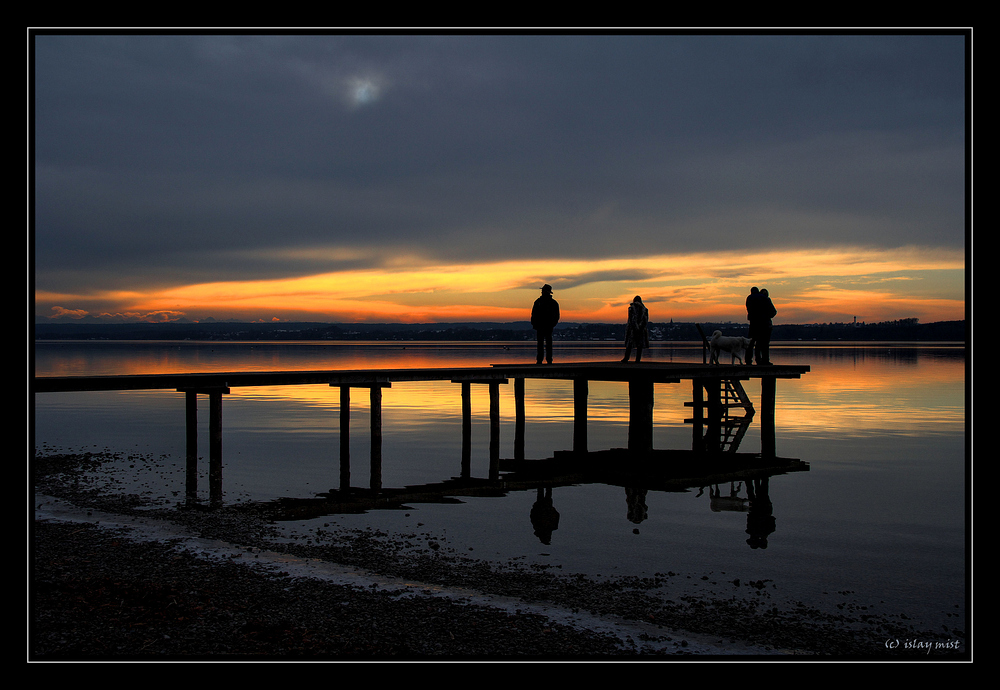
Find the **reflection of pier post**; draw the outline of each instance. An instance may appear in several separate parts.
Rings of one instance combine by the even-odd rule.
[[[629,451],[640,453],[645,453],[652,450],[653,409],[653,385],[652,378],[634,378],[629,381],[629,401],[630,405],[629,422],[628,447]]]

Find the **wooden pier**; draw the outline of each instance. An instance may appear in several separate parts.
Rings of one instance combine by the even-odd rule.
[[[691,382],[693,415],[687,421],[692,424],[692,452],[709,454],[734,450],[751,419],[760,412],[762,459],[774,458],[774,405],[777,379],[796,379],[811,369],[806,365],[718,365],[691,363],[631,362],[587,362],[560,364],[496,364],[484,367],[205,373],[108,376],[36,377],[33,381],[33,393],[128,390],[173,390],[185,393],[189,493],[195,490],[197,458],[197,395],[209,396],[210,467],[209,480],[212,497],[221,499],[222,453],[222,399],[234,387],[326,384],[340,389],[340,437],[341,487],[350,487],[349,429],[351,388],[367,388],[371,407],[371,488],[377,491],[381,487],[382,437],[381,410],[383,391],[398,382],[450,381],[461,385],[463,417],[463,477],[467,474],[470,452],[472,386],[481,385],[488,387],[490,404],[490,476],[499,475],[500,386],[514,381],[515,415],[514,461],[523,461],[525,417],[524,384],[526,379],[573,380],[574,412],[573,454],[587,455],[587,402],[590,381],[625,381],[629,388],[629,417],[628,452],[637,456],[652,454],[654,384]],[[745,393],[741,381],[761,379],[762,394],[758,409]],[[742,412],[738,417],[729,413],[734,407]]]

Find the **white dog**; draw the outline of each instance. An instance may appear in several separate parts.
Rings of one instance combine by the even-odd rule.
[[[750,339],[742,336],[724,336],[721,331],[715,330],[709,342],[711,355],[710,358],[710,363],[715,364],[719,364],[719,356],[720,352],[728,352],[731,356],[731,364],[735,364],[736,359],[739,359],[742,365],[746,363],[745,356],[746,350],[750,347],[751,343]]]

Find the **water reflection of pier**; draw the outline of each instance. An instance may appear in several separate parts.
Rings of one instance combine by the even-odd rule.
[[[546,472],[556,471],[562,463],[569,463],[574,477],[586,469],[588,473],[618,471],[626,466],[647,474],[667,470],[672,473],[690,466],[701,477],[733,462],[746,469],[756,462],[759,470],[775,468],[774,416],[776,379],[797,378],[810,370],[808,366],[744,366],[646,362],[640,364],[615,362],[548,365],[494,365],[490,367],[333,371],[252,372],[86,377],[41,377],[34,380],[35,392],[168,389],[185,392],[189,494],[197,491],[197,396],[209,396],[209,483],[212,502],[222,501],[222,399],[233,387],[322,384],[340,388],[340,491],[350,492],[350,424],[352,388],[368,389],[370,408],[370,493],[388,492],[381,485],[382,447],[382,395],[394,383],[445,380],[461,385],[463,424],[462,480],[470,480],[471,444],[471,402],[473,386],[488,387],[490,415],[490,483],[500,478],[500,386],[514,380],[515,434],[512,463],[524,463],[525,387],[526,379],[553,379],[573,381],[574,427],[572,452],[555,457]],[[621,381],[629,387],[628,448],[617,451],[589,452],[587,436],[587,407],[590,381]],[[691,382],[692,388],[692,448],[685,453],[652,449],[654,384]],[[759,411],[761,430],[760,454],[736,453],[745,431]],[[761,378],[761,398],[758,411],[740,383],[751,378]],[[627,463],[620,462],[623,453],[631,460]]]

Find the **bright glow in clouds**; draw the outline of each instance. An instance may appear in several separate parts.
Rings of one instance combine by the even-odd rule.
[[[379,82],[369,77],[355,77],[348,81],[348,93],[349,101],[356,107],[360,107],[371,104],[378,99],[381,93],[381,86]]]
[[[768,288],[778,310],[777,323],[847,322],[855,318],[866,323],[912,317],[924,322],[965,319],[965,256],[958,250],[913,248],[879,251],[839,248],[830,251],[812,250],[758,253],[710,253],[588,260],[513,261],[440,266],[424,261],[395,259],[388,268],[342,271],[286,279],[220,282],[181,286],[154,292],[109,292],[85,295],[36,293],[39,315],[159,314],[170,313],[190,319],[291,320],[338,322],[384,322],[525,321],[542,284],[552,283],[566,322],[623,322],[628,302],[638,293],[649,307],[652,321],[745,321],[744,299],[751,285]]]

